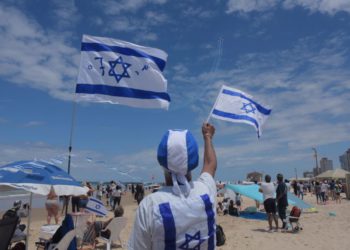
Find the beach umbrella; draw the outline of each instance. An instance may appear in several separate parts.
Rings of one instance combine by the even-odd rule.
[[[28,240],[31,217],[32,193],[43,195],[47,195],[52,187],[57,195],[82,195],[87,193],[87,188],[81,187],[81,184],[66,172],[53,164],[41,161],[18,161],[0,167],[0,185],[10,186],[17,189],[22,189],[30,192],[30,207],[28,219],[26,247],[28,250]]]

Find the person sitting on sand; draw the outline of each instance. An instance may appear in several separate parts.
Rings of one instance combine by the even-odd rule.
[[[242,199],[241,194],[237,193],[236,192],[235,200],[235,204],[237,207],[239,211],[241,211]]]
[[[239,212],[237,208],[236,208],[234,203],[233,200],[230,200],[228,210],[228,214],[232,216],[239,216]]]
[[[166,186],[155,193],[150,194],[144,198],[138,207],[132,232],[129,240],[127,249],[131,250],[150,249],[215,249],[216,244],[215,239],[216,230],[215,219],[216,184],[214,178],[217,166],[216,155],[212,144],[212,140],[215,130],[213,126],[207,123],[202,125],[202,132],[204,140],[204,164],[200,176],[197,181],[191,182],[191,171],[195,169],[198,165],[198,146],[192,134],[187,130],[169,130],[163,137],[158,148],[158,161],[164,169],[164,174]]]
[[[104,237],[105,238],[109,238],[110,236],[110,231],[105,229],[108,225],[113,219],[113,218],[104,221],[87,222],[88,226],[88,228],[84,234],[83,239],[83,244],[86,244],[91,245],[95,248],[96,242],[96,238],[100,236]],[[124,214],[124,210],[122,206],[120,205],[115,208],[114,213],[114,218],[119,217],[122,217]]]
[[[53,216],[55,220],[55,224],[59,224],[59,202],[58,197],[54,190],[52,186],[51,187],[49,194],[47,195],[47,199],[45,203],[45,206],[48,214],[47,217],[47,224],[49,224],[51,223],[51,219]]]
[[[222,202],[218,202],[217,209],[217,214],[219,215],[223,215],[223,212],[224,208]]]
[[[264,205],[264,207],[265,211],[268,216],[269,232],[273,232],[272,222],[275,221],[275,227],[276,225],[275,231],[279,230],[278,229],[278,219],[276,213],[276,203],[275,199],[276,191],[275,187],[273,183],[271,183],[271,179],[270,175],[266,175],[265,178],[265,183],[261,183],[259,190],[263,195]]]

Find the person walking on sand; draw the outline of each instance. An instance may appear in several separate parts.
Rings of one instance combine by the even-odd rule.
[[[281,174],[277,174],[277,181],[278,183],[276,191],[276,199],[278,211],[279,216],[282,221],[282,230],[286,230],[287,229],[286,214],[286,210],[288,206],[288,200],[287,196],[288,190],[287,186],[283,181],[283,175]]]
[[[265,182],[261,183],[259,190],[263,195],[264,204],[264,208],[268,218],[269,229],[268,232],[273,232],[273,228],[272,226],[273,220],[275,223],[275,227],[276,225],[275,231],[279,230],[278,229],[278,219],[276,213],[276,201],[275,199],[276,191],[275,187],[273,183],[271,183],[271,176],[269,175],[265,175]]]
[[[202,125],[202,131],[204,142],[204,163],[200,176],[197,181],[191,182],[191,171],[195,169],[198,165],[198,146],[192,134],[187,130],[169,130],[163,137],[158,148],[158,161],[164,169],[164,174],[166,186],[144,198],[137,209],[136,216],[132,232],[127,247],[130,250],[153,249],[215,249],[216,245],[215,238],[216,230],[215,217],[216,185],[214,177],[217,166],[216,155],[212,143],[212,138],[216,129],[211,125],[207,123]]]

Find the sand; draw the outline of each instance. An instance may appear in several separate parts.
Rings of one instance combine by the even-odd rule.
[[[343,199],[341,205],[331,201],[328,205],[316,205],[315,197],[309,194],[305,196],[305,200],[315,205],[319,213],[303,213],[300,220],[304,229],[298,233],[285,233],[279,232],[269,233],[265,231],[268,227],[267,221],[251,220],[227,215],[225,216],[217,216],[217,224],[220,224],[223,228],[227,239],[225,245],[217,248],[221,250],[242,249],[252,249],[267,250],[280,248],[285,250],[306,249],[330,250],[333,249],[349,249],[350,243],[350,239],[349,235],[350,229],[350,201]],[[122,202],[125,212],[125,216],[128,220],[127,227],[122,231],[121,237],[125,248],[118,247],[112,249],[126,249],[125,246],[132,228],[136,209],[138,204],[132,199],[131,194],[127,194],[122,197]],[[34,243],[38,238],[40,226],[46,223],[46,213],[45,209],[33,209],[33,217],[31,229],[30,249],[36,249]],[[243,208],[255,204],[252,200],[243,197]],[[333,212],[337,216],[330,216],[328,212]],[[98,248],[105,249],[101,243]],[[112,214],[110,211],[110,218]]]

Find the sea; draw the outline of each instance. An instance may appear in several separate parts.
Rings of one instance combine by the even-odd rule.
[[[23,204],[28,203],[29,205],[30,199],[30,193],[22,190],[15,189],[8,187],[0,186],[0,213],[2,213],[6,211],[11,208],[12,208],[13,204],[16,200],[21,200]],[[32,208],[41,208],[45,207],[46,196],[41,195],[33,194],[32,204]]]

